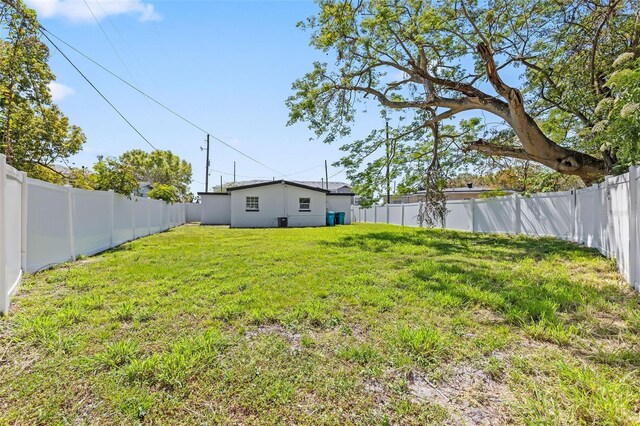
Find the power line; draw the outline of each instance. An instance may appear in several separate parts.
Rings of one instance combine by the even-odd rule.
[[[277,173],[281,177],[286,175],[270,167],[258,160],[232,146],[232,145],[217,137],[207,130],[198,125],[164,104],[157,100],[123,78],[96,61],[78,49],[71,45],[42,26],[40,25],[41,30],[42,30],[50,35],[103,70],[142,95],[149,99],[180,119],[206,134],[211,134],[211,137],[232,150],[258,164],[265,168]],[[51,39],[47,36],[46,36],[49,41]]]
[[[120,116],[141,138],[155,150],[157,149],[106,97],[86,76],[54,42],[50,38],[47,33],[106,72],[119,80],[139,93],[190,125],[206,134],[210,134],[214,139],[243,156],[283,177],[292,176],[306,172],[322,166],[322,165],[312,167],[303,171],[287,174],[282,173],[272,168],[234,147],[188,119],[149,95],[140,89],[93,59],[53,33],[40,24],[36,22],[41,33],[87,82]],[[85,0],[83,0],[93,17],[97,22],[112,48],[118,56],[129,74],[135,80],[128,69],[126,65],[111,42],[107,34],[97,20],[91,9]],[[26,17],[14,4],[14,9]],[[237,176],[251,178],[263,178],[261,177],[254,177],[237,175]],[[218,171],[220,173],[231,175],[232,174]],[[331,176],[332,177],[342,172],[341,171]]]
[[[121,56],[115,47],[110,38],[102,26],[89,5],[87,0],[83,0],[84,3],[89,11],[95,22],[97,24],[105,38],[125,69],[128,74],[134,82],[134,83],[138,84],[135,79],[133,75]],[[101,7],[99,3],[97,4]],[[102,8],[103,12],[104,14],[104,10]]]
[[[88,78],[70,59],[47,35],[47,34],[41,31],[43,35],[54,47],[69,63],[84,79],[111,107],[142,139],[150,146],[155,150],[159,150],[126,118],[106,97]]]
[[[323,165],[318,165],[308,169],[300,171],[300,172],[291,173],[286,175],[283,175],[283,177],[287,177],[296,175],[304,173],[318,168],[323,167]]]
[[[141,87],[140,83],[135,78],[130,68],[129,68],[111,40],[106,31],[102,26],[99,21],[93,13],[86,0],[84,0],[95,21],[100,28],[103,34],[111,46],[112,49],[119,59],[124,68],[131,79],[137,86]],[[102,12],[104,16],[110,24],[112,28],[118,35],[133,58],[137,58],[137,57],[129,46],[126,39],[122,35],[108,14],[102,6],[99,0],[94,0]],[[144,99],[149,105],[156,119],[165,130],[168,130],[165,121],[161,120],[154,106],[150,103],[149,99]],[[143,69],[148,79],[151,80],[149,73]],[[175,132],[170,132],[173,133],[175,139]]]
[[[332,178],[345,171],[346,169],[347,168],[343,168],[343,169],[328,177],[331,178]]]

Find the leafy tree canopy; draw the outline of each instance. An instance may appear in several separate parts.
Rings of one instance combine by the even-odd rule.
[[[147,193],[148,197],[154,199],[162,200],[168,203],[175,203],[180,201],[176,188],[170,185],[161,184],[157,184]]]
[[[36,178],[56,182],[62,178],[53,166],[56,161],[63,160],[80,151],[86,139],[80,128],[70,124],[68,119],[52,101],[49,85],[55,78],[48,65],[49,51],[46,45],[39,38],[38,25],[35,12],[25,6],[22,0],[8,0],[0,4],[0,26],[2,34],[0,41],[0,151],[7,156],[8,163]]]
[[[117,193],[130,197],[138,188],[138,182],[135,176],[135,170],[131,166],[124,163],[113,157],[105,157],[99,156],[98,161],[93,168],[94,172],[89,177],[93,189],[105,191],[112,190]]]
[[[447,186],[452,187],[463,187],[470,183],[475,187],[484,187],[493,188],[497,190],[507,189],[520,191],[526,194],[541,192],[546,192],[563,191],[583,187],[584,185],[578,177],[555,172],[543,167],[538,164],[525,161],[515,161],[507,167],[485,173],[461,173],[452,178],[448,179]]]
[[[311,45],[336,59],[331,63],[314,62],[312,70],[293,84],[294,94],[286,101],[290,111],[290,123],[305,122],[327,142],[347,139],[357,118],[376,110],[394,125],[391,134],[397,149],[393,165],[406,186],[421,181],[437,185],[459,171],[489,159],[512,159],[536,162],[558,172],[579,177],[587,183],[601,179],[608,172],[624,169],[637,151],[637,132],[623,137],[633,107],[633,69],[616,73],[614,62],[621,54],[638,60],[640,32],[637,2],[630,0],[496,0],[485,2],[470,0],[366,0],[338,1],[318,0],[319,12],[299,25],[311,34]],[[385,162],[385,131],[375,128],[366,138],[346,143],[342,148],[346,154],[339,164],[347,168],[348,175],[365,187],[380,194],[378,173]],[[604,124],[602,115],[613,113],[600,105],[617,101],[618,112]],[[607,137],[597,133],[606,127]]]
[[[182,159],[168,150],[164,151],[158,150],[148,153],[142,150],[137,149],[123,153],[119,158],[120,162],[130,167],[133,171],[135,178],[138,182],[150,182],[154,188],[160,185],[167,185],[175,188],[178,200],[187,202],[191,200],[191,195],[188,189],[192,179],[192,167],[190,163]]]

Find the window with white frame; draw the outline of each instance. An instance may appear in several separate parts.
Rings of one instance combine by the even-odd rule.
[[[259,197],[255,196],[247,196],[246,199],[246,211],[259,211]]]
[[[310,211],[310,198],[299,198],[299,211]]]

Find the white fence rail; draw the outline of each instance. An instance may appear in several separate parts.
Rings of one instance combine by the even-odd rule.
[[[168,204],[162,201],[135,197],[130,199],[110,191],[88,191],[27,178],[26,174],[6,165],[5,156],[0,154],[0,312],[4,313],[8,311],[10,299],[20,285],[23,272],[33,272],[71,260],[81,255],[92,255],[137,238],[160,232],[185,223],[187,208],[185,204]]]
[[[640,291],[640,204],[638,200],[640,189],[640,167],[632,167],[626,175],[607,177],[604,182],[581,190],[538,194],[528,197],[517,195],[487,199],[458,200],[446,202],[448,211],[442,228],[490,233],[522,234],[536,236],[551,236],[580,243],[597,249],[606,256],[616,259],[619,271],[634,288]],[[421,203],[394,204],[369,208],[353,207],[351,219],[355,222],[389,223],[407,226],[419,226],[417,218]]]

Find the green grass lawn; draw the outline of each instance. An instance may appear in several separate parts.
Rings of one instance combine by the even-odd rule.
[[[358,225],[332,228],[243,230],[218,227],[186,226],[123,245],[114,250],[28,277],[13,302],[11,315],[0,319],[0,424],[64,423],[121,424],[141,423],[276,424],[636,424],[640,423],[640,299],[617,275],[614,264],[593,251],[557,240],[425,230],[379,225]]]

